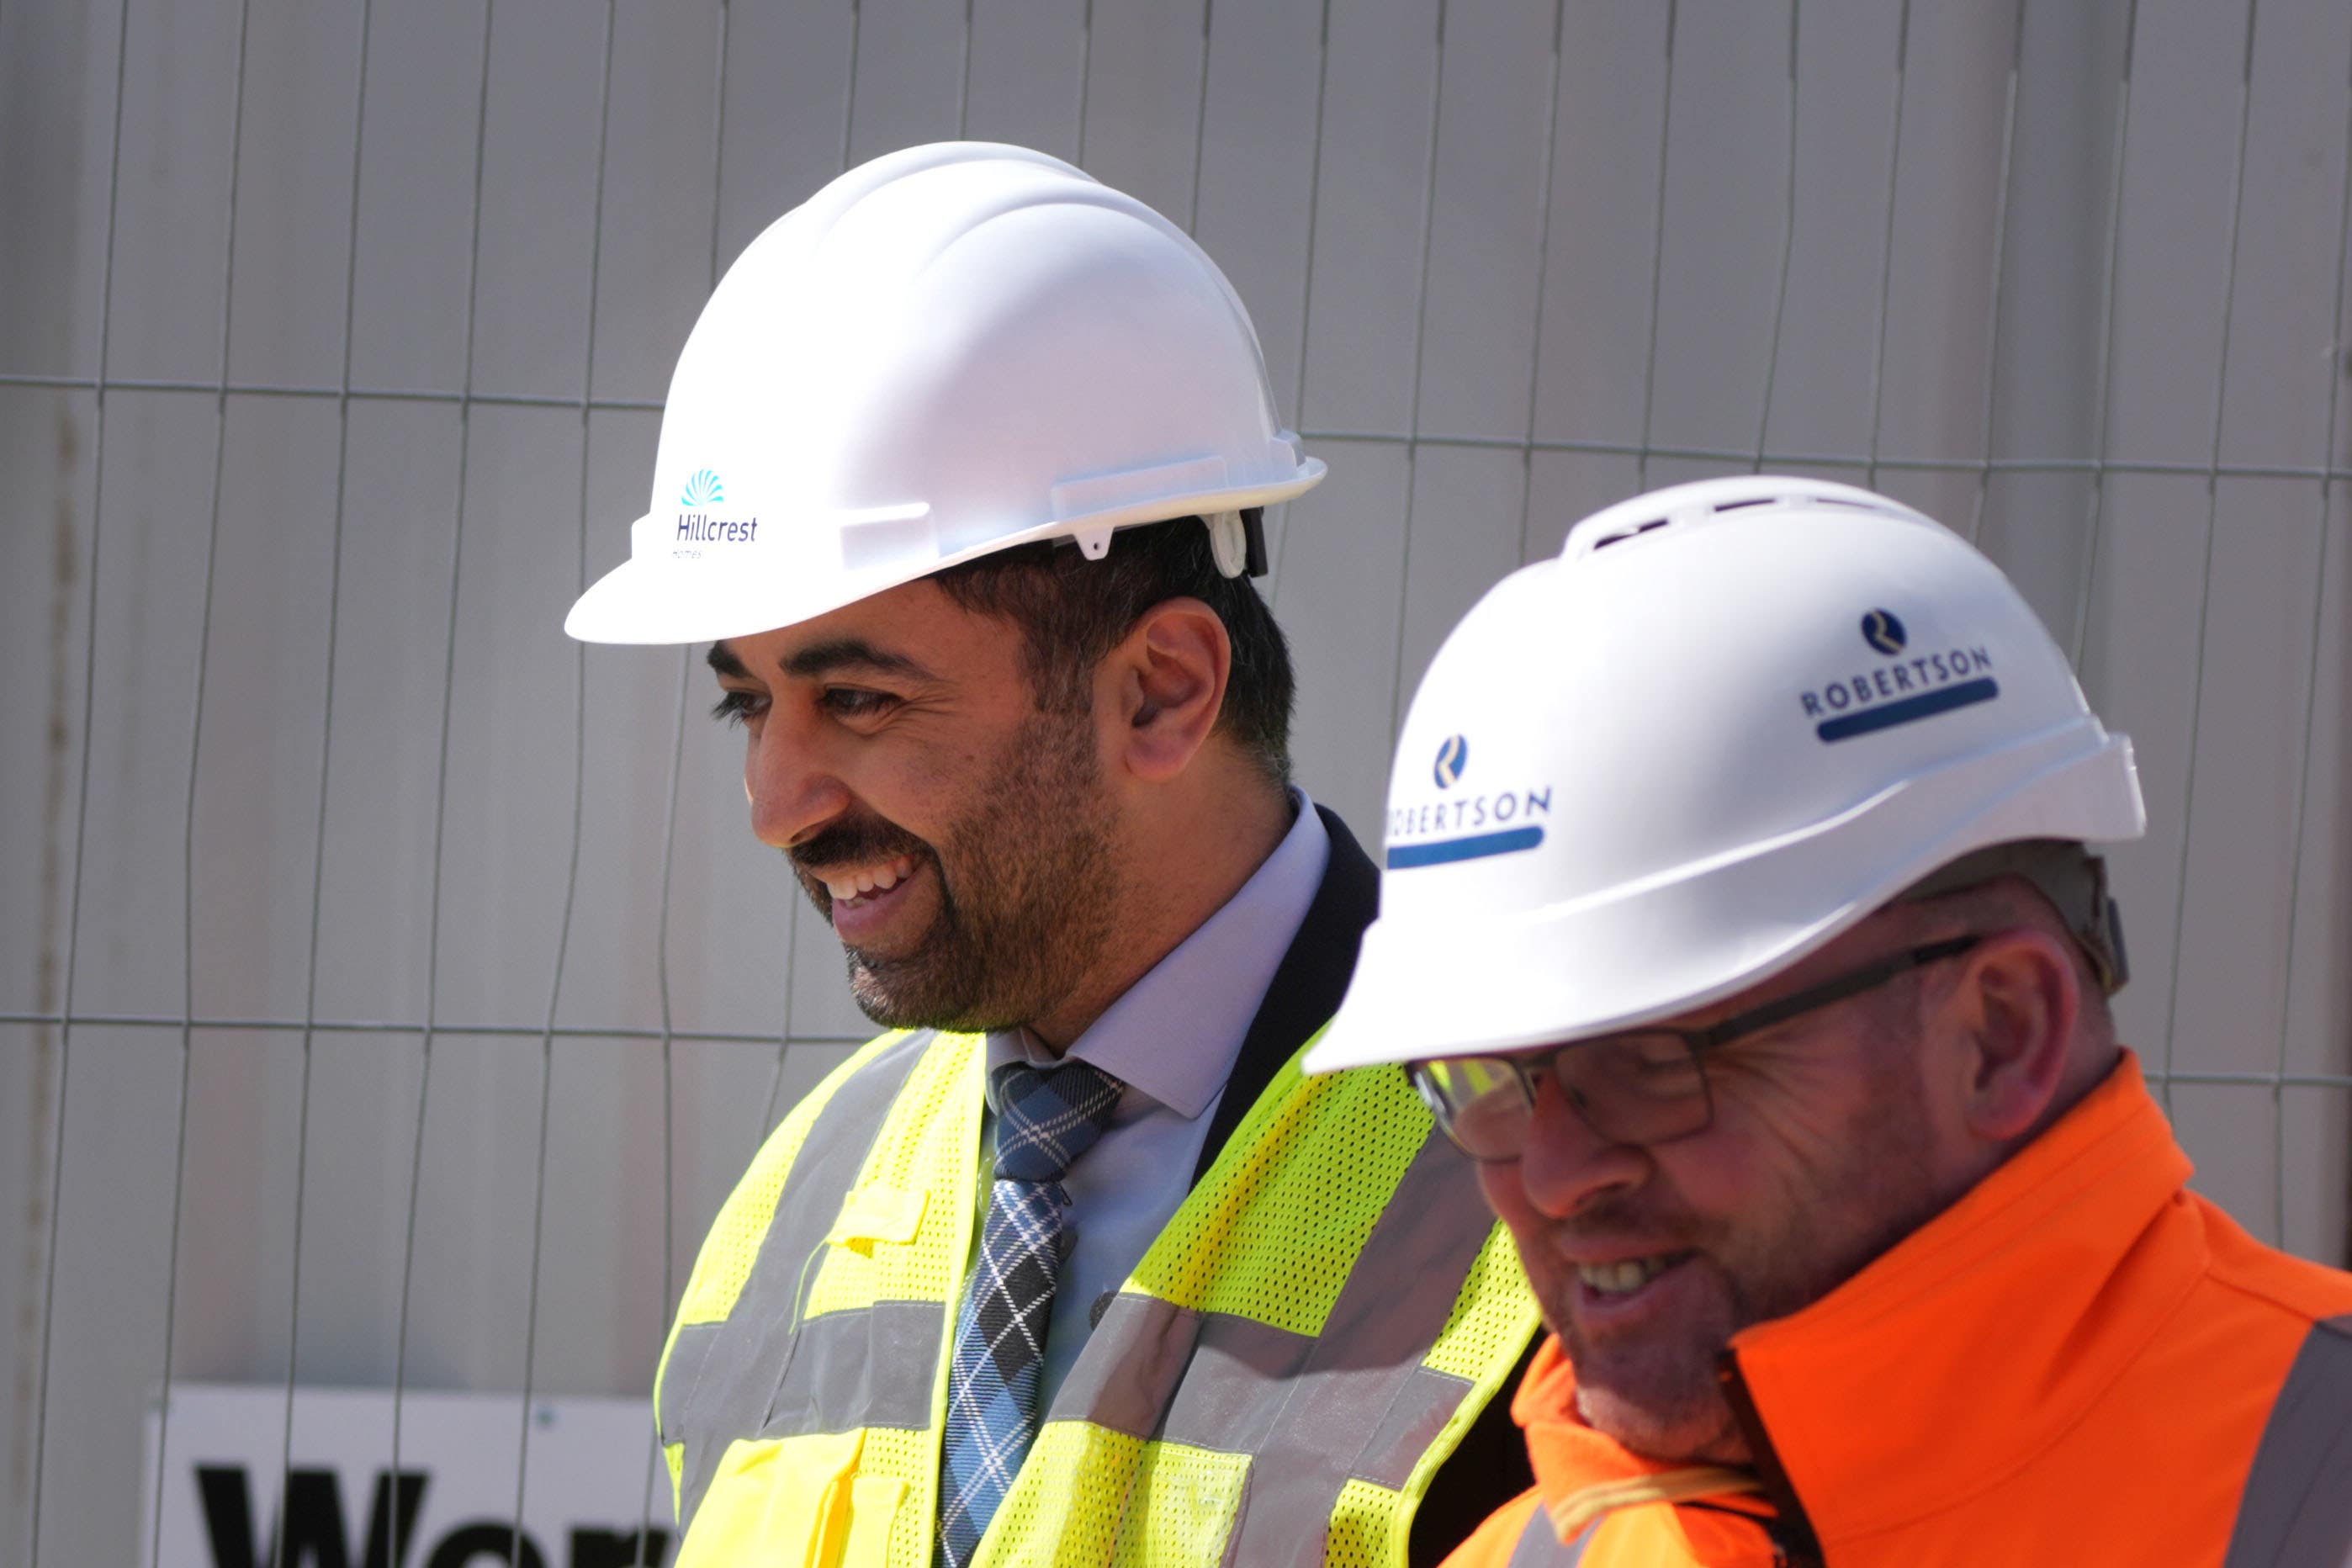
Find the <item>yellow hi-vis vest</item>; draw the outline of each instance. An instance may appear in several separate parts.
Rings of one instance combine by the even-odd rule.
[[[1258,1100],[1099,1319],[979,1549],[984,1565],[1404,1564],[1411,1519],[1433,1474],[1507,1377],[1538,1318],[1508,1237],[1485,1207],[1468,1163],[1433,1134],[1430,1114],[1394,1071],[1303,1079],[1294,1057]],[[686,1534],[675,1568],[931,1568],[951,1330],[984,1197],[980,1154],[985,1054],[982,1037],[924,1032],[882,1036],[834,1072],[773,1133],[716,1220],[689,1279],[655,1387],[656,1411]]]

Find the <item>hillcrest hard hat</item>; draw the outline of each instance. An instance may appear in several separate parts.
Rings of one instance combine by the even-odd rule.
[[[845,173],[760,235],[726,272],[684,344],[664,410],[649,509],[631,528],[631,557],[578,599],[564,629],[583,641],[667,644],[722,638],[792,625],[957,563],[1026,542],[1068,538],[1099,559],[1117,527],[1196,514],[1207,521],[1220,569],[1241,575],[1248,543],[1239,513],[1301,494],[1325,473],[1278,423],[1258,342],[1239,297],[1192,238],[1150,208],[1055,159],[1015,146],[965,142],[912,147]]]
[[[1943,867],[1994,845],[2137,838],[2146,824],[2128,739],[2108,732],[2088,708],[2063,655],[2001,572],[1951,531],[1903,505],[1847,485],[1760,475],[1675,487],[1611,507],[1572,528],[1559,557],[1513,573],[1473,608],[1435,655],[1404,723],[1390,786],[1381,904],[1339,1014],[1305,1063],[1309,1071],[1565,1043],[1669,1017],[1731,995],[1796,963]]]

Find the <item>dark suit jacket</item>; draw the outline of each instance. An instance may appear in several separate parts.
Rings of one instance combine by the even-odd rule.
[[[1336,1013],[1355,964],[1362,932],[1378,912],[1379,872],[1341,820],[1328,810],[1317,808],[1330,841],[1330,856],[1321,884],[1244,1037],[1210,1126],[1193,1180],[1205,1172],[1240,1121],[1290,1057]],[[1483,1412],[1459,1447],[1434,1477],[1412,1525],[1408,1558],[1415,1568],[1436,1563],[1496,1509],[1534,1484],[1522,1436],[1507,1414],[1510,1395],[1518,1384],[1516,1373]],[[1520,1358],[1522,1373],[1533,1345]]]

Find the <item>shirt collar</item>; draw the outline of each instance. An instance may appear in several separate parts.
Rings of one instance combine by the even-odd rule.
[[[1294,788],[1295,822],[1275,849],[1231,899],[1118,999],[1059,1058],[1024,1027],[990,1033],[987,1047],[992,1110],[995,1068],[1013,1061],[1045,1068],[1063,1059],[1084,1059],[1190,1121],[1204,1113],[1217,1099],[1268,986],[1320,886],[1329,856],[1329,838],[1310,799]]]

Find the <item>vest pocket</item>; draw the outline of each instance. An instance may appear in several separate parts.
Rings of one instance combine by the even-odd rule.
[[[863,1431],[780,1438],[735,1440],[727,1447],[680,1551],[676,1568],[731,1568],[752,1562],[769,1568],[875,1568],[886,1562],[890,1534],[907,1484],[887,1477],[853,1475],[862,1449]]]

